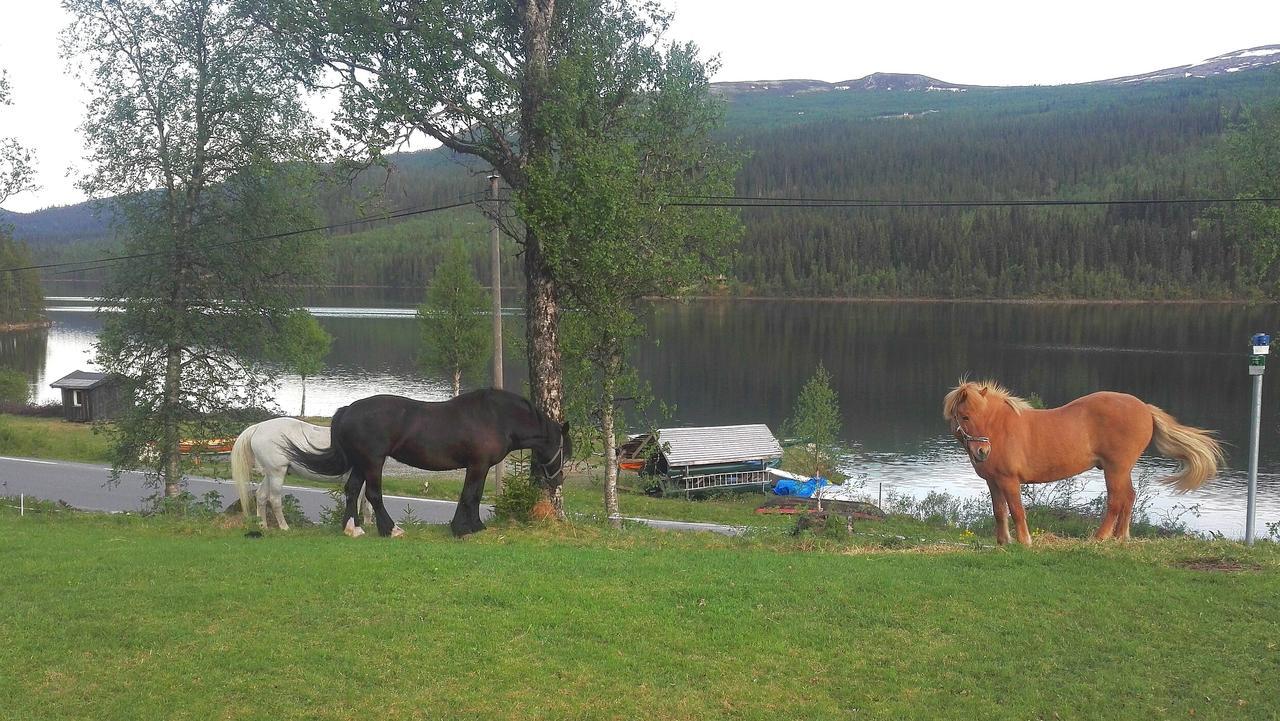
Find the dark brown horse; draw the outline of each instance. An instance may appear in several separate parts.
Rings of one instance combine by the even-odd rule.
[[[291,461],[315,473],[332,476],[351,471],[345,487],[344,532],[354,537],[363,534],[356,521],[356,505],[361,486],[374,509],[378,530],[382,536],[402,534],[383,506],[381,487],[383,464],[388,456],[408,465],[432,471],[466,468],[464,486],[450,527],[455,537],[485,529],[478,510],[488,470],[516,449],[531,449],[536,479],[545,487],[559,485],[563,479],[563,462],[573,454],[567,424],[558,424],[541,413],[524,397],[499,389],[474,390],[444,402],[423,402],[392,395],[366,397],[338,410],[333,416],[329,451],[310,453],[294,446],[287,450]]]
[[[1009,542],[1008,515],[1013,515],[1019,542],[1028,546],[1031,542],[1021,498],[1021,484],[1055,482],[1097,467],[1104,472],[1107,491],[1107,507],[1095,539],[1128,538],[1135,497],[1130,471],[1152,440],[1160,454],[1182,461],[1178,472],[1163,480],[1180,491],[1194,490],[1214,474],[1223,461],[1221,448],[1210,432],[1183,425],[1161,409],[1125,393],[1099,392],[1084,396],[1056,409],[1037,410],[993,381],[961,382],[944,399],[944,416],[951,425],[953,435],[963,444],[977,474],[987,482],[991,494],[998,544]]]

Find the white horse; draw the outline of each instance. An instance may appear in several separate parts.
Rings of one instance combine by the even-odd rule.
[[[232,473],[246,518],[250,512],[249,485],[255,465],[265,477],[256,490],[257,512],[263,527],[267,526],[267,506],[269,501],[278,527],[286,531],[288,527],[283,515],[282,502],[284,477],[291,469],[300,475],[317,480],[340,481],[341,477],[319,476],[298,465],[291,466],[287,453],[289,441],[302,450],[314,453],[327,451],[331,442],[329,428],[310,424],[294,418],[283,417],[272,419],[250,426],[240,433],[233,446],[230,457]],[[373,524],[372,509],[362,490],[360,495],[362,515],[366,524]]]

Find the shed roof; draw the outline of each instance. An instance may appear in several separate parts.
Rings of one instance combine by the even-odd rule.
[[[778,458],[782,456],[782,447],[765,424],[749,424],[728,426],[659,429],[659,438],[664,447],[664,454],[670,466],[698,465]]]
[[[104,385],[111,380],[110,374],[77,370],[50,384],[52,388],[88,390]]]

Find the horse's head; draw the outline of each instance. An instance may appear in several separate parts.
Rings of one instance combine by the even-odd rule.
[[[953,435],[965,448],[967,453],[975,464],[984,462],[990,455],[992,448],[990,433],[993,411],[1001,404],[988,396],[992,389],[992,385],[970,382],[962,382],[947,395],[944,401],[944,416],[951,426]]]
[[[545,425],[547,431],[543,442],[533,447],[533,467],[537,470],[540,484],[546,488],[553,488],[563,483],[565,462],[573,455],[572,441],[568,423],[559,424],[549,421]]]

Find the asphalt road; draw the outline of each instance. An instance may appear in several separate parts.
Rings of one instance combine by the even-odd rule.
[[[145,486],[143,473],[131,472],[122,475],[118,484],[109,484],[110,468],[101,465],[61,461],[53,461],[0,456],[0,496],[16,497],[20,495],[54,501],[62,501],[78,509],[114,512],[138,512],[144,508],[144,499],[154,494],[154,490]],[[414,518],[424,523],[445,524],[452,519],[456,503],[451,501],[408,497],[384,494],[384,503],[393,519],[401,519],[411,507]],[[308,518],[318,520],[322,510],[332,506],[334,502],[325,489],[287,485],[284,492],[296,497]],[[693,523],[637,518],[628,518],[662,530],[714,532],[729,535],[740,535],[745,529],[741,527],[703,523]],[[234,484],[229,480],[196,477],[188,479],[188,490],[198,498],[212,490],[221,494],[224,505],[229,505],[238,499]],[[481,519],[488,520],[492,515],[492,506],[481,505]]]

